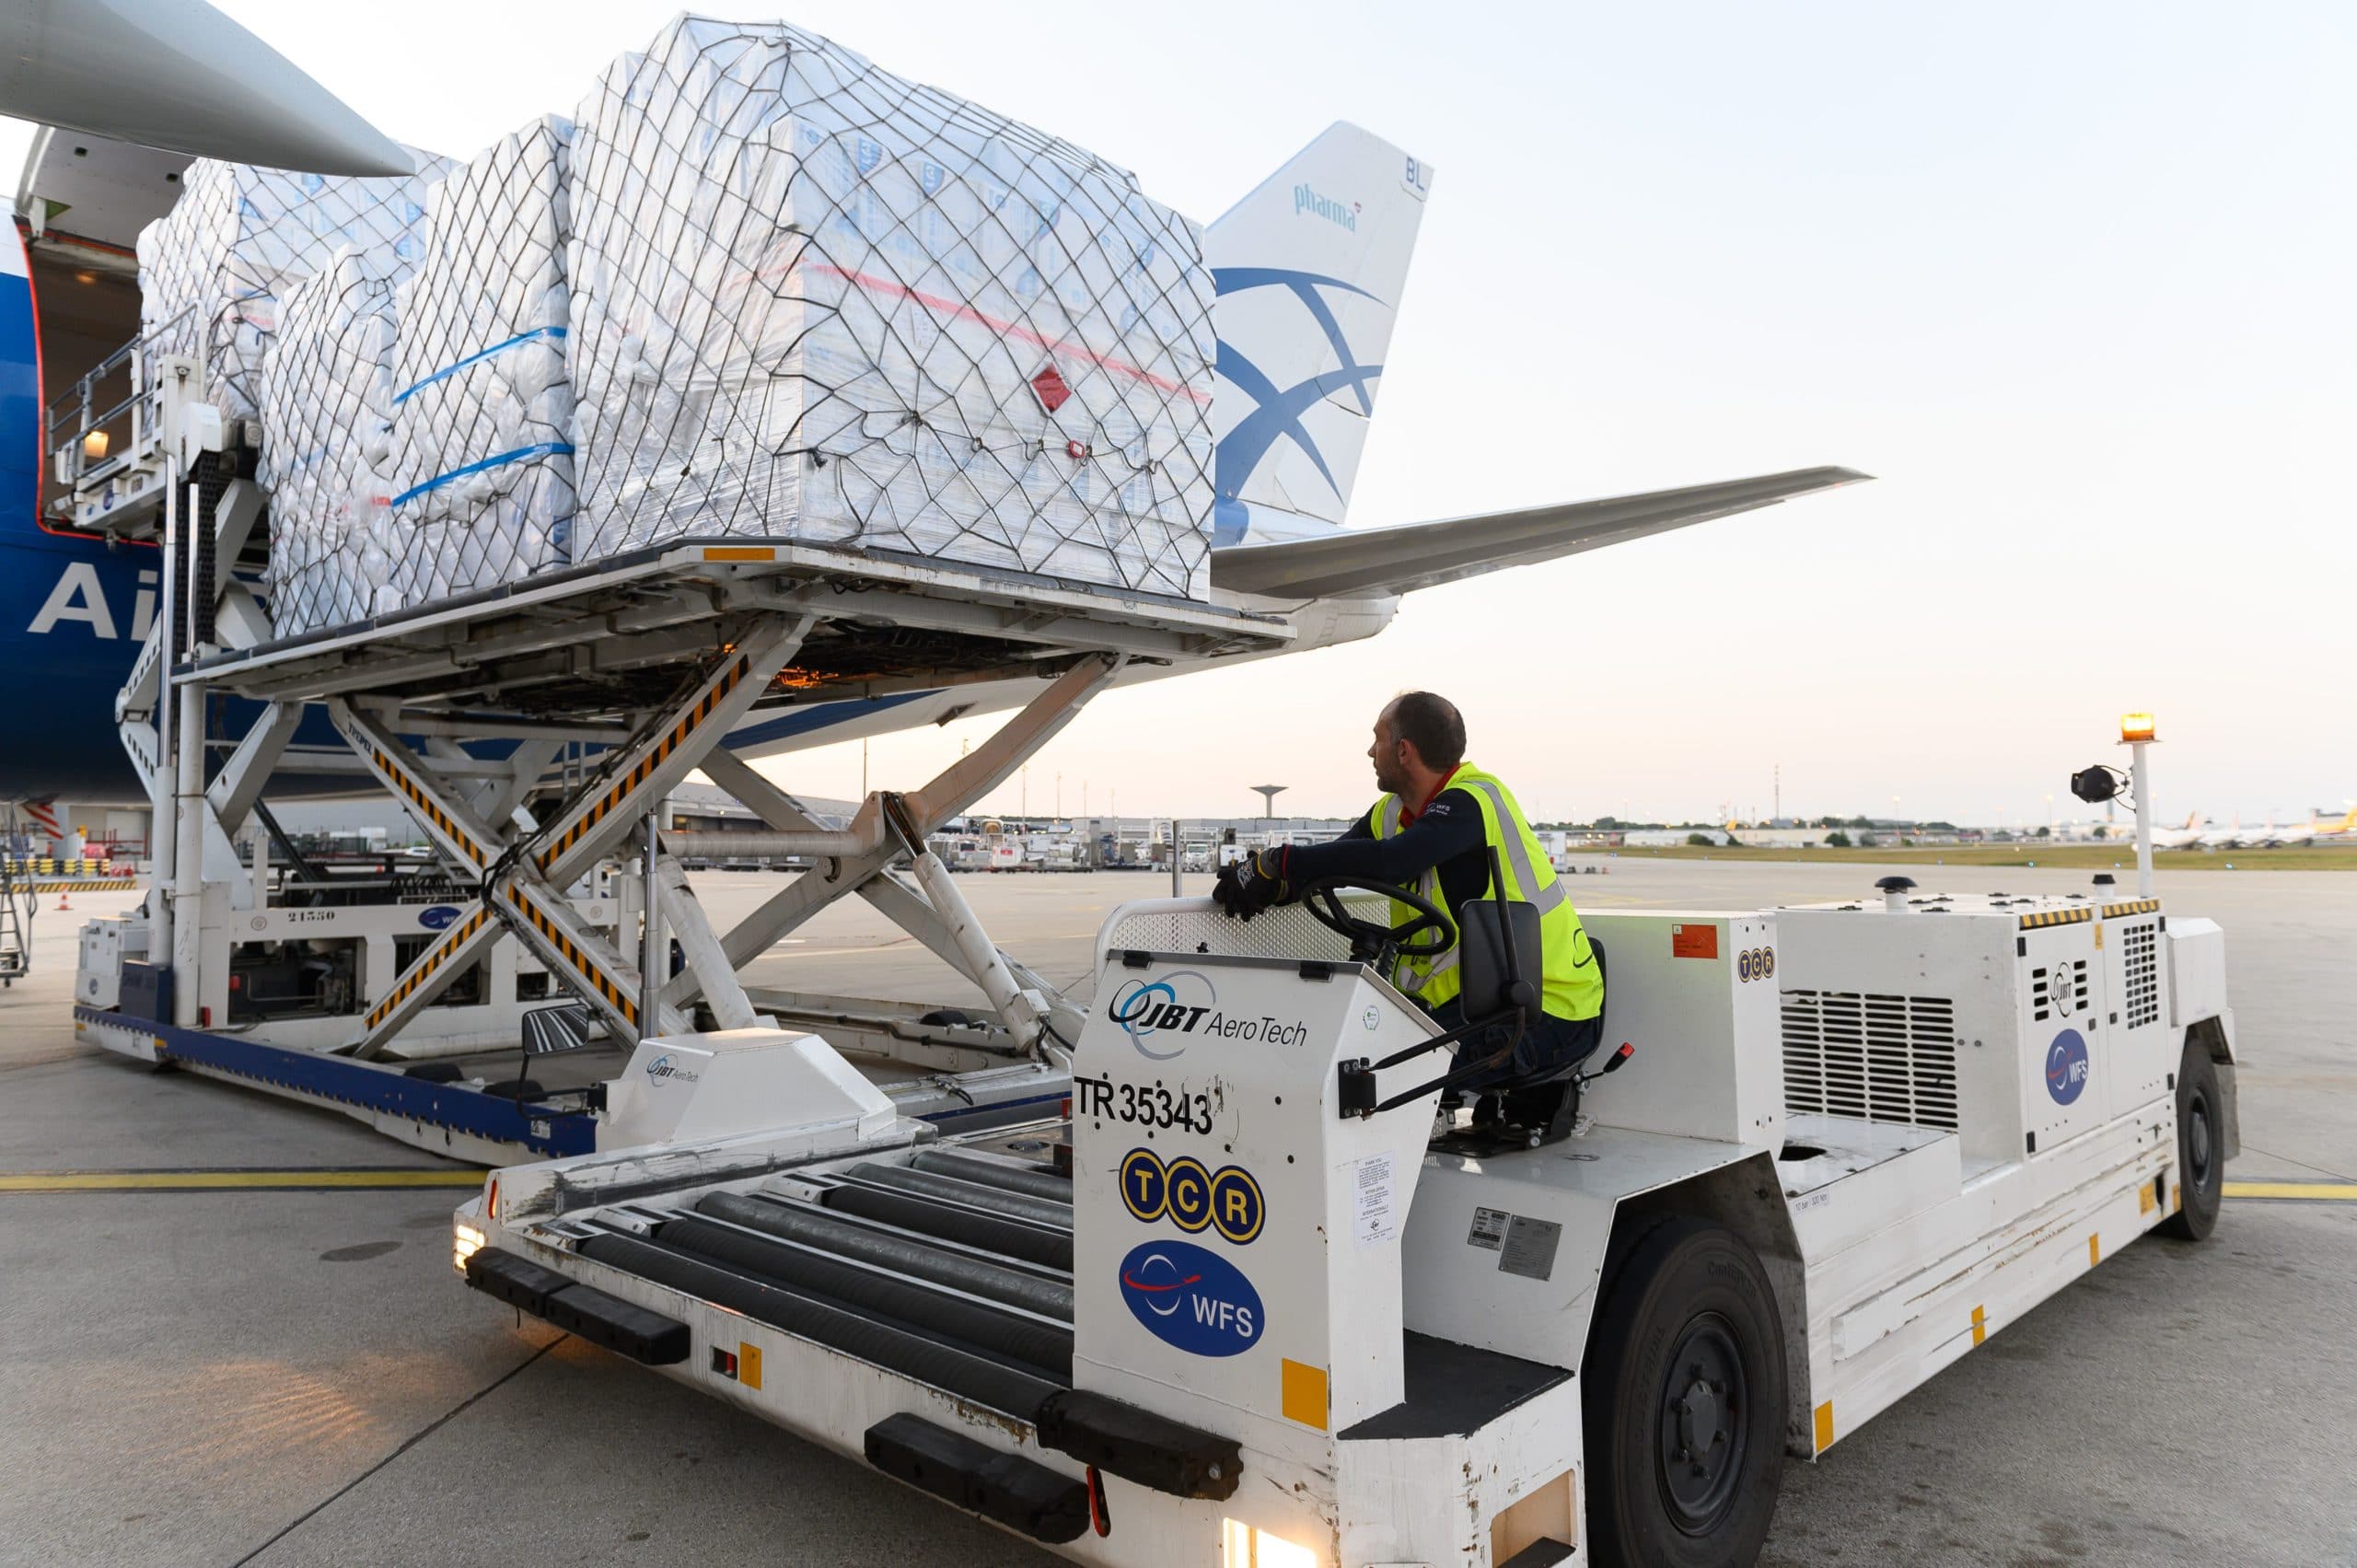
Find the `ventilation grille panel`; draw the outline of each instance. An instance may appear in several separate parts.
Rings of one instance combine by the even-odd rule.
[[[1901,1123],[1953,1131],[1958,1126],[1954,1003],[1948,998],[1789,990],[1782,995],[1786,1114],[1815,1113],[1884,1123]]]
[[[2149,922],[2125,928],[2123,935],[2125,994],[2124,1026],[2131,1029],[2157,1022],[2160,1015],[2157,978],[2157,923]]]

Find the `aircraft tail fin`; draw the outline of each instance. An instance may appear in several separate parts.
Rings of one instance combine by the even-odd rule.
[[[1240,529],[1241,507],[1254,505],[1339,525],[1348,505],[1432,177],[1429,167],[1355,125],[1337,122],[1208,227],[1204,246],[1216,290],[1217,373],[1213,408],[1216,502]]]

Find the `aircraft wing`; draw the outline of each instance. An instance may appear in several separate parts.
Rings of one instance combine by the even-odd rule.
[[[1794,496],[1866,480],[1872,476],[1843,467],[1821,467],[1639,494],[1379,528],[1342,529],[1307,539],[1214,549],[1211,557],[1211,584],[1221,590],[1285,598],[1365,598],[1397,595],[1512,566],[1541,562],[1779,503]]]
[[[154,148],[323,174],[389,176],[412,173],[415,162],[354,110],[251,33],[201,0],[19,0],[0,7],[0,113]]]

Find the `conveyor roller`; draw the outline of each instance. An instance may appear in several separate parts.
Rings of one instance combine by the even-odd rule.
[[[1073,1316],[1071,1284],[876,1228],[804,1204],[718,1191],[698,1202],[698,1213],[785,1240],[820,1249],[1068,1323]]]

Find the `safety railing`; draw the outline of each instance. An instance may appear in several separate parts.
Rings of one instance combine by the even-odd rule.
[[[157,456],[161,438],[160,390],[149,370],[155,357],[153,345],[191,312],[182,314],[123,343],[78,377],[69,389],[48,404],[44,416],[45,441],[50,455],[52,489],[46,506],[52,525],[97,531],[111,514],[153,500],[161,489]]]

